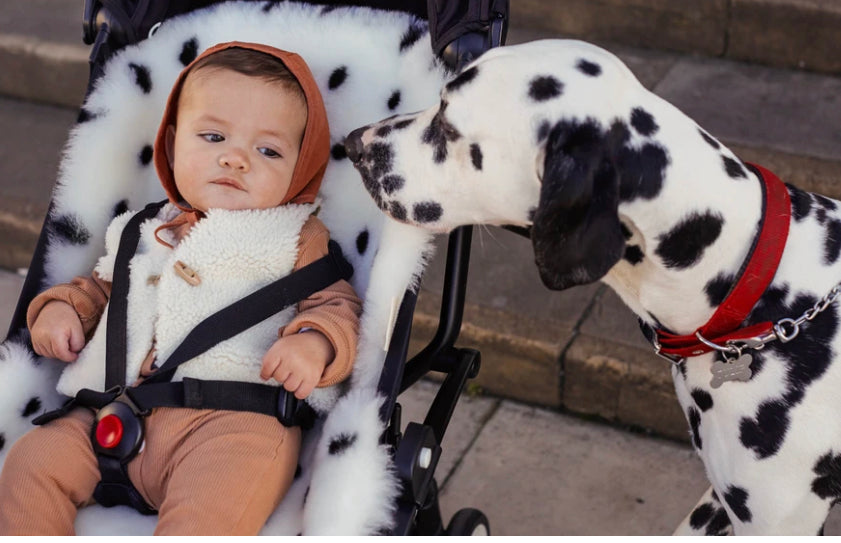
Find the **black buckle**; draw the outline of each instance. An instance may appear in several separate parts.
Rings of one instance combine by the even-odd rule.
[[[94,450],[98,454],[119,460],[121,464],[125,464],[135,456],[142,446],[145,433],[144,418],[150,412],[141,410],[132,400],[125,389],[121,387],[115,387],[107,392],[120,392],[113,401],[104,406],[98,411],[92,429],[91,438]],[[120,423],[121,437],[116,443],[110,446],[105,446],[97,440],[97,430],[102,420],[111,416],[116,417]]]
[[[276,417],[283,426],[290,427],[297,425],[297,416],[300,406],[300,401],[291,392],[287,391],[281,387],[278,387],[277,408]]]

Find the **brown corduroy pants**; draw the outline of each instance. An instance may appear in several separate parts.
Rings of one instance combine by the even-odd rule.
[[[129,464],[129,477],[146,502],[160,512],[155,535],[240,535],[257,534],[290,487],[296,469],[301,440],[300,428],[285,428],[274,417],[250,412],[161,408],[153,411],[146,420],[145,446]],[[73,535],[77,509],[91,503],[94,489],[100,478],[97,462],[89,439],[94,413],[81,407],[66,416],[34,429],[15,442],[9,451],[0,478],[0,535]]]

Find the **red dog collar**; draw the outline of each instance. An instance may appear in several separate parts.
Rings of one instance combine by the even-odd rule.
[[[737,342],[773,334],[774,322],[764,322],[741,328],[742,324],[774,277],[786,243],[790,222],[791,208],[788,190],[779,178],[768,170],[757,165],[750,164],[763,181],[764,211],[759,235],[743,266],[743,270],[737,282],[709,320],[691,335],[676,335],[658,329],[654,330],[658,353],[673,359],[696,356],[710,352],[718,346],[727,348],[728,342]]]

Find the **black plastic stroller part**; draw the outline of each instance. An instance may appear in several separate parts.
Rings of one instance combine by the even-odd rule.
[[[392,426],[385,434],[399,440],[395,455],[395,464],[404,488],[398,506],[396,535],[468,535],[481,525],[490,534],[488,519],[479,510],[467,509],[453,520],[446,531],[443,526],[438,499],[438,487],[434,477],[434,471],[441,453],[440,445],[458,400],[464,390],[467,380],[476,376],[480,366],[480,353],[475,350],[454,348],[461,327],[466,291],[473,226],[461,226],[449,235],[439,325],[433,340],[405,366],[399,391],[404,391],[431,370],[446,373],[445,378],[422,425],[410,422],[403,437],[392,428],[396,421],[399,429],[399,409],[391,416]],[[462,31],[436,52],[456,72],[488,49],[504,44],[506,32],[508,1],[495,2],[499,8],[490,21],[486,20],[476,27],[467,24],[453,27]],[[459,13],[476,13],[476,9],[492,7],[487,1],[447,2],[429,0],[430,15],[436,7],[447,10],[466,8]],[[434,47],[440,36],[430,19]]]
[[[395,535],[435,535],[469,533],[462,525],[487,527],[487,518],[474,508],[458,511],[445,531],[441,517],[434,471],[441,453],[440,444],[467,379],[474,377],[479,370],[480,358],[478,351],[453,347],[460,333],[466,290],[472,227],[464,226],[453,231],[449,237],[444,289],[438,329],[432,342],[406,364],[416,294],[407,290],[401,302],[378,388],[388,398],[381,410],[381,418],[387,425],[382,440],[393,447],[396,466],[403,484],[403,492],[399,500]],[[507,30],[508,0],[344,0],[332,1],[312,0],[312,4],[366,6],[380,9],[406,11],[429,20],[434,50],[452,70],[456,71],[488,49],[504,43]],[[216,3],[221,0],[85,0],[84,41],[92,45],[88,93],[100,75],[108,58],[119,49],[148,37],[157,23],[170,17]],[[447,374],[423,423],[411,423],[401,432],[401,405],[395,401],[398,395],[430,371],[438,371]],[[48,212],[8,333],[9,338],[26,333],[26,310],[29,303],[43,288],[44,260],[51,225]],[[527,229],[510,228],[516,232],[527,236]]]

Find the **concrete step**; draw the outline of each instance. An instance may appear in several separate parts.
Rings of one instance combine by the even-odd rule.
[[[667,364],[654,356],[636,328],[635,318],[605,286],[592,285],[558,293],[545,291],[533,266],[530,242],[501,229],[476,228],[464,323],[459,345],[480,348],[484,367],[473,389],[533,404],[597,417],[685,441],[687,426],[674,398]],[[841,150],[841,76],[752,64],[729,59],[639,48],[595,40],[620,56],[648,88],[675,104],[746,160],[766,165],[787,182],[841,199],[841,184],[837,183]],[[4,0],[0,5],[0,96],[0,122],[7,129],[0,132],[0,156],[3,166],[0,181],[0,267],[14,270],[28,265],[48,204],[62,147],[75,118],[87,80],[87,49],[80,40],[81,0]],[[443,238],[424,278],[414,325],[413,350],[432,338],[438,318],[445,254]],[[555,36],[560,32],[547,22],[541,26],[518,16],[552,8],[571,14],[563,20],[584,20],[583,4],[570,1],[544,3],[513,1],[509,44]],[[692,5],[717,6],[723,2],[592,1],[595,14],[610,6],[631,18],[644,5],[662,10],[662,19]],[[776,0],[764,2],[768,11],[789,4],[822,6],[831,2]],[[730,0],[732,11],[764,3]]]
[[[779,67],[841,75],[841,59],[837,54],[839,43],[838,29],[841,24],[841,4],[835,0],[703,0],[685,1],[663,0],[556,0],[549,2],[538,0],[512,0],[511,5],[511,23],[515,26],[529,27],[593,41],[608,40],[625,45],[752,62]]]

